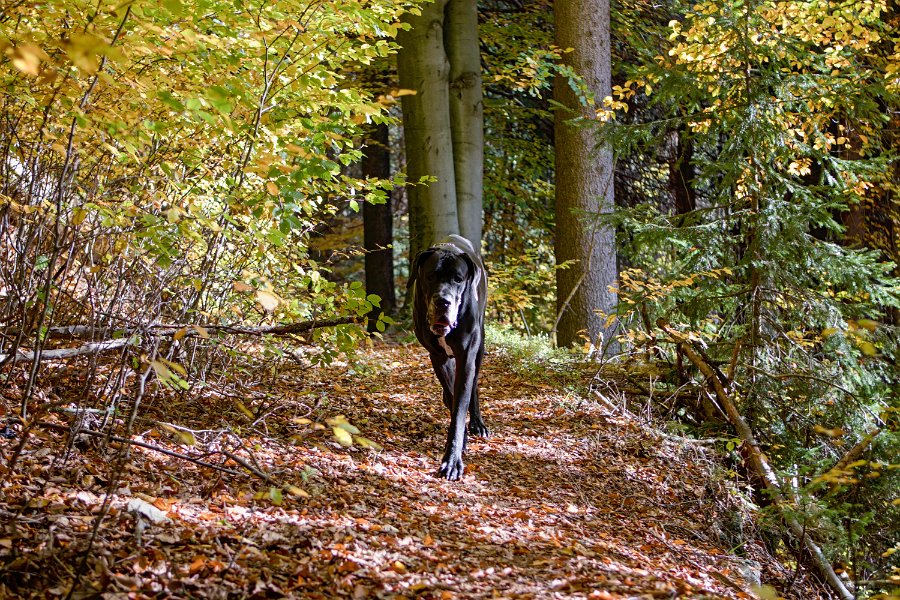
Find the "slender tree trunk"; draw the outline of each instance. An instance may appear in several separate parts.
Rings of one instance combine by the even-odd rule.
[[[421,15],[408,15],[404,18],[411,26],[409,31],[401,31],[397,38],[402,48],[398,55],[398,74],[400,86],[417,93],[401,97],[407,160],[408,179],[413,185],[408,186],[410,217],[410,247],[411,257],[434,241],[459,231],[451,124],[449,112],[449,83],[450,65],[444,49],[444,8],[447,0],[438,0],[420,5]],[[435,180],[425,185],[417,183],[422,177],[431,177]]]
[[[479,44],[477,4],[476,0],[449,0],[446,10],[445,44],[450,64],[449,83],[449,109],[452,131],[453,153],[460,235],[472,241],[476,251],[481,252],[483,199],[483,108],[480,45]]]
[[[569,120],[579,116],[591,117],[592,107],[583,107],[565,78],[556,77],[553,97],[567,109],[557,109],[555,117],[556,212],[557,224],[555,247],[557,265],[575,259],[574,267],[557,271],[557,308],[559,313],[556,331],[557,345],[570,346],[577,343],[582,333],[594,344],[610,342],[615,326],[607,326],[605,315],[615,313],[617,296],[610,288],[617,278],[615,235],[614,228],[599,223],[597,217],[614,209],[613,174],[613,154],[608,146],[597,147],[597,135],[591,128],[574,126]],[[582,76],[599,104],[611,91],[610,0],[557,0],[554,5],[557,46],[575,49],[564,55],[564,62]]]
[[[363,207],[365,263],[366,293],[378,295],[381,299],[381,307],[375,309],[368,315],[369,319],[368,330],[374,331],[379,313],[392,314],[396,301],[393,267],[393,249],[389,246],[393,243],[392,202],[389,194],[387,201],[380,205],[365,203]],[[374,126],[362,163],[363,174],[368,177],[387,179],[391,177],[390,166],[389,131],[386,124]]]
[[[693,142],[685,136],[684,128],[680,128],[672,133],[676,138],[673,160],[669,164],[670,177],[669,181],[675,201],[675,215],[684,215],[696,209],[696,192],[694,188],[695,170],[693,162]]]

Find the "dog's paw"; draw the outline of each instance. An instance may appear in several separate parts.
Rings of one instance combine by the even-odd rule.
[[[480,422],[470,422],[468,429],[469,433],[474,436],[481,437],[485,438],[490,437],[490,431],[484,423],[479,421]]]
[[[451,456],[442,461],[438,474],[438,476],[449,481],[454,481],[458,480],[462,477],[464,470],[464,464],[460,456]]]

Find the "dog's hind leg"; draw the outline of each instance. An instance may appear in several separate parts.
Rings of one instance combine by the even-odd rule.
[[[476,366],[475,385],[473,390],[472,399],[469,406],[469,423],[468,430],[472,435],[480,437],[490,437],[490,432],[482,418],[477,384],[482,362],[484,352],[482,343],[476,358]]]
[[[482,418],[478,393],[477,388],[473,394],[472,400],[469,407],[469,415],[470,417],[468,429],[472,435],[480,437],[490,437],[490,432]]]

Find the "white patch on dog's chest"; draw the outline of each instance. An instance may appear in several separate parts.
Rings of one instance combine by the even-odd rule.
[[[437,338],[440,346],[445,350],[446,354],[450,357],[454,356],[452,350],[446,342],[444,337],[442,336]]]

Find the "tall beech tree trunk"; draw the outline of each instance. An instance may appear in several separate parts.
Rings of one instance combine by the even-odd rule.
[[[565,78],[557,77],[554,86],[554,99],[566,108],[557,110],[555,116],[556,217],[557,221],[555,252],[557,264],[575,260],[573,268],[557,270],[557,310],[556,339],[559,346],[573,346],[584,334],[592,343],[608,345],[615,329],[615,324],[607,326],[605,315],[616,312],[617,294],[610,289],[617,277],[615,233],[613,228],[598,221],[598,215],[611,212],[614,207],[613,176],[613,155],[610,148],[598,145],[597,134],[591,127],[578,127],[570,121],[579,116],[592,117],[593,108],[581,104]],[[557,46],[574,50],[563,55],[563,61],[581,75],[599,104],[611,91],[610,0],[556,0],[554,7]]]
[[[483,179],[483,108],[480,48],[478,30],[477,2],[473,0],[450,0],[445,11],[446,18],[445,41],[450,64],[450,99],[449,107],[452,131],[453,154],[457,196],[457,209],[459,220],[459,233],[471,241],[479,253],[482,235]]]
[[[400,87],[417,92],[401,97],[408,178],[413,184],[408,187],[410,218],[410,251],[413,256],[434,241],[452,233],[458,233],[458,217],[456,203],[456,191],[449,106],[449,80],[450,66],[444,48],[444,10],[447,0],[438,0],[420,6],[421,15],[407,15],[406,20],[411,26],[409,31],[401,31],[397,38],[402,48],[398,55],[398,74]],[[434,178],[428,185],[417,183],[424,177]]]
[[[476,249],[480,250],[482,223],[483,133],[482,99],[476,4],[475,0],[438,0],[420,6],[421,15],[408,15],[404,18],[412,28],[399,33],[398,75],[401,88],[415,90],[415,94],[402,96],[402,105],[407,166],[410,215],[410,252],[412,257],[433,242],[455,232],[470,239]],[[424,177],[433,179],[427,184],[417,183]]]
[[[377,294],[381,299],[381,307],[373,310],[369,315],[368,331],[374,331],[379,313],[392,314],[396,303],[396,297],[393,268],[393,249],[389,246],[393,243],[392,202],[389,194],[385,204],[364,203],[363,208],[366,289],[368,294]],[[390,165],[389,133],[387,124],[381,124],[374,127],[362,161],[362,168],[364,176],[388,180],[391,176]]]

